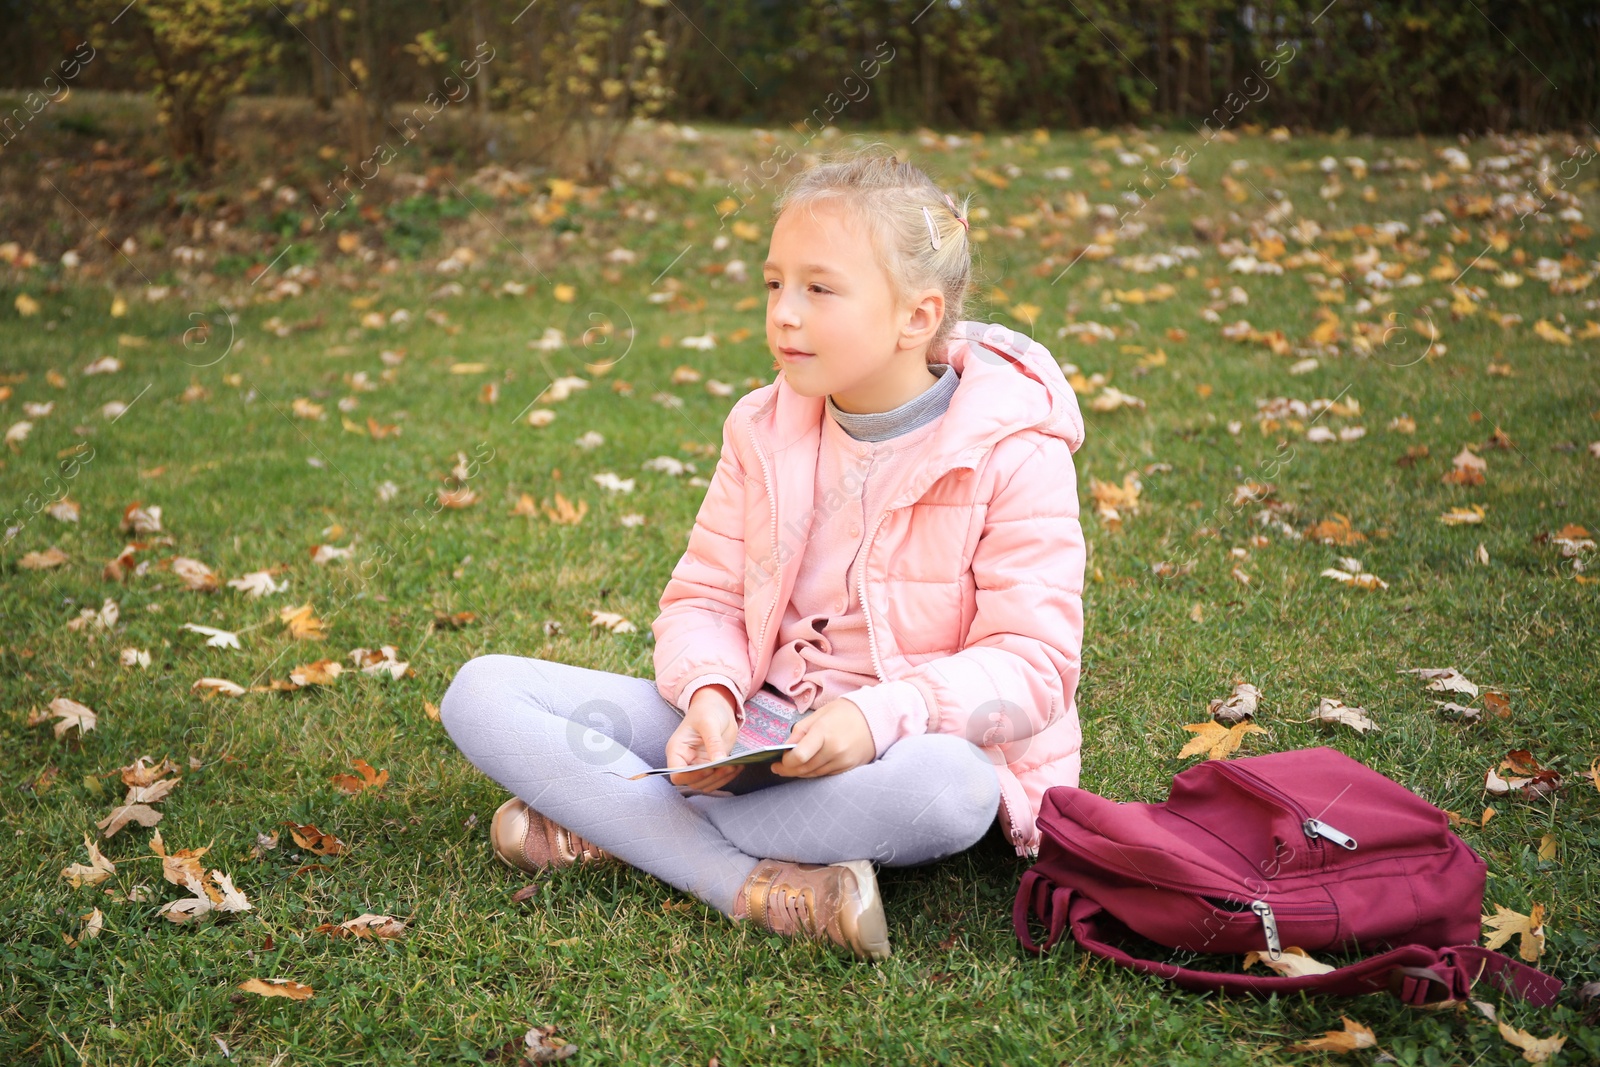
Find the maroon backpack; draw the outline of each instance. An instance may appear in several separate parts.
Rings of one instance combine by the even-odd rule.
[[[1035,955],[1048,951],[1069,927],[1076,944],[1091,953],[1193,990],[1258,993],[1312,991],[1351,995],[1389,989],[1410,1005],[1465,997],[1480,977],[1539,1006],[1555,1002],[1562,982],[1477,944],[1486,874],[1485,862],[1449,828],[1445,813],[1383,775],[1333,749],[1321,747],[1244,758],[1204,761],[1177,774],[1165,804],[1118,803],[1067,785],[1046,789],[1038,822],[1042,840],[1038,860],[1023,877],[1014,904],[1014,927],[1024,947]],[[1130,932],[1168,948],[1196,954],[1264,952],[1276,959],[1284,948],[1378,954],[1321,975],[1289,976],[1215,972],[1140,958],[1107,940]],[[1050,931],[1042,946],[1029,937],[1029,916],[1037,916]]]

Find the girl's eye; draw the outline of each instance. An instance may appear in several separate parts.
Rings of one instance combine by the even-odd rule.
[[[829,291],[818,284],[814,283],[808,287],[817,291],[822,294],[828,294]],[[775,280],[770,280],[765,283],[769,291],[775,291],[771,288],[775,285],[780,284]]]

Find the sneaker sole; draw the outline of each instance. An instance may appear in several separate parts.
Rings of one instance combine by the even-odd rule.
[[[872,863],[868,860],[854,860],[829,865],[849,869],[855,877],[862,905],[860,913],[851,920],[847,915],[843,930],[851,943],[851,948],[860,956],[871,959],[885,959],[891,955],[887,932],[886,919]]]

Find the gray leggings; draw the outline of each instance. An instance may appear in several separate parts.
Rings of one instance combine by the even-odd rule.
[[[841,774],[794,780],[740,796],[685,792],[660,775],[629,782],[606,771],[637,772],[666,765],[664,746],[683,718],[660,694],[653,680],[528,657],[493,654],[476,657],[461,666],[439,705],[442,723],[467,760],[541,814],[635,866],[731,915],[738,890],[761,858],[812,863],[867,859],[889,866],[918,866],[963,851],[982,838],[999,810],[999,783],[993,766],[980,748],[951,733],[904,737],[876,760]]]

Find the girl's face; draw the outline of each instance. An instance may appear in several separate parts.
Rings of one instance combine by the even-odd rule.
[[[867,233],[836,204],[825,202],[784,212],[775,224],[763,273],[768,293],[766,327],[769,349],[794,391],[806,396],[832,395],[835,405],[850,413],[885,412],[913,398],[937,380],[926,367],[925,353],[943,314],[943,295],[936,289],[927,290],[915,306],[899,307]]]

